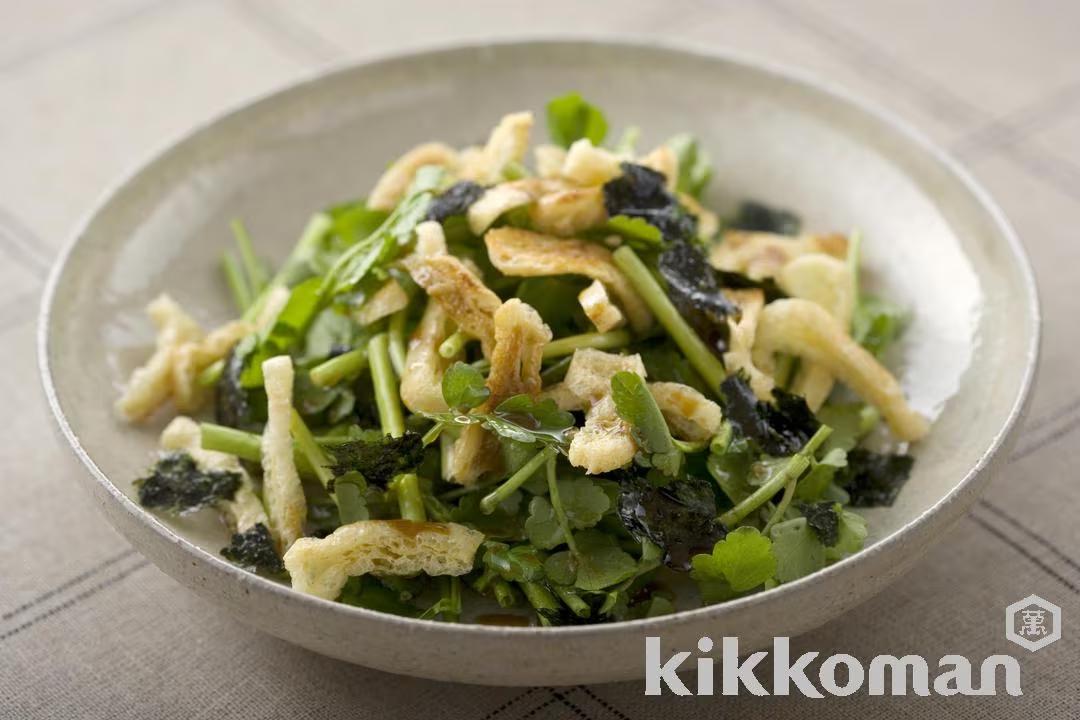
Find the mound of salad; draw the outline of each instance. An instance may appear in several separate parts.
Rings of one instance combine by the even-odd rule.
[[[852,508],[891,504],[913,467],[906,448],[926,434],[929,423],[910,408],[897,381],[878,359],[906,324],[903,310],[860,291],[858,235],[805,233],[795,213],[750,201],[721,216],[702,203],[712,173],[708,156],[691,135],[678,135],[642,155],[633,126],[606,146],[608,123],[601,111],[573,92],[546,105],[549,142],[533,148],[533,167],[525,165],[534,116],[524,111],[503,116],[483,146],[458,149],[437,141],[418,145],[391,163],[366,198],[329,207],[312,216],[290,256],[272,273],[241,222],[234,223],[235,247],[224,251],[221,267],[240,317],[208,332],[164,293],[147,307],[158,338],[150,359],[134,372],[116,408],[131,423],[148,421],[169,405],[176,414],[161,433],[159,459],[135,484],[140,504],[165,514],[217,511],[233,533],[224,558],[319,598],[416,618],[563,626],[657,616],[688,606],[721,602],[791,582],[862,549],[868,526]]]

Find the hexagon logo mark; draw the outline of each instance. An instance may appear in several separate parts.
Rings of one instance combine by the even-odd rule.
[[[1033,594],[1008,606],[1006,610],[1006,639],[1032,652],[1036,651],[1060,639],[1062,634],[1061,608],[1037,595]]]

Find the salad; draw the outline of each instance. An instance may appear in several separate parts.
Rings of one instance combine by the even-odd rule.
[[[793,212],[749,201],[723,216],[706,207],[703,198],[712,174],[708,155],[690,135],[676,136],[643,154],[633,126],[607,145],[608,122],[601,111],[574,93],[550,101],[545,112],[550,142],[534,147],[532,167],[525,165],[534,118],[528,111],[503,116],[483,146],[458,149],[437,141],[420,144],[392,162],[367,196],[316,212],[288,258],[272,272],[241,222],[234,223],[235,246],[222,255],[223,277],[235,301],[238,318],[208,332],[164,293],[146,308],[158,332],[154,352],[133,374],[115,407],[132,424],[174,411],[160,438],[159,458],[135,484],[141,505],[165,514],[217,511],[232,532],[225,559],[319,598],[417,618],[542,625],[597,623],[661,615],[688,606],[721,602],[796,580],[860,550],[868,529],[857,508],[892,503],[913,466],[906,449],[929,430],[880,358],[907,322],[904,311],[859,289],[859,235],[806,233]]]

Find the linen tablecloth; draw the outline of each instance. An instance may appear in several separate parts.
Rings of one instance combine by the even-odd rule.
[[[0,4],[0,390],[6,412],[0,443],[0,718],[420,717],[483,720],[636,720],[652,717],[996,717],[1080,717],[1080,485],[1077,481],[1080,393],[1077,377],[1080,252],[1080,3],[1050,0],[728,1],[656,0],[440,3],[399,0],[391,3],[267,1],[47,0]],[[72,477],[38,383],[34,343],[37,306],[45,274],[67,235],[104,187],[168,140],[217,112],[329,65],[427,44],[542,33],[632,33],[728,48],[800,67],[893,109],[961,158],[1002,204],[1031,254],[1040,284],[1046,326],[1040,374],[1032,411],[1006,468],[971,512],[911,572],[881,595],[794,643],[794,648],[847,653],[866,659],[880,653],[1017,655],[1022,663],[1024,696],[1016,698],[770,698],[648,698],[641,683],[555,689],[501,689],[458,686],[385,675],[314,655],[248,628],[160,573],[108,527]],[[1063,608],[1063,639],[1033,654],[1009,644],[1003,635],[1005,607],[1033,592]]]

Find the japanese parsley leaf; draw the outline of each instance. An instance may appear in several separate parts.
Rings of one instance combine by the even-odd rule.
[[[620,548],[616,538],[608,534],[595,530],[586,530],[573,534],[578,551],[577,559],[577,571],[575,584],[579,589],[589,591],[598,591],[616,584],[634,575],[637,570],[637,563],[634,558]]]
[[[607,493],[589,478],[583,477],[576,477],[557,480],[558,494],[570,527],[575,530],[587,529],[595,525],[611,506],[611,501]],[[525,532],[532,543],[542,549],[550,549],[566,541],[551,502],[547,498],[538,496],[532,499],[529,506],[529,516],[525,522]]]
[[[598,146],[602,143],[607,133],[608,126],[602,111],[587,102],[576,91],[550,100],[546,109],[546,116],[549,135],[554,143],[566,148],[579,139],[588,139],[593,145]]]
[[[857,301],[852,318],[852,338],[873,354],[879,356],[901,335],[909,320],[909,314],[905,309],[892,303],[870,295],[864,295]]]
[[[611,380],[612,397],[619,416],[631,426],[634,438],[651,467],[655,467],[669,477],[677,476],[682,465],[683,455],[676,447],[667,424],[656,402],[641,376],[633,372],[621,371],[614,374]]]
[[[544,576],[543,560],[537,549],[529,545],[520,545],[511,547],[503,543],[488,541],[484,543],[483,565],[496,573],[503,579],[509,582],[529,582],[542,580]]]
[[[831,547],[826,548],[826,559],[830,562],[834,562],[857,552],[862,549],[867,533],[866,520],[861,516],[851,511],[844,509],[839,512],[838,531],[838,538],[836,543]]]
[[[677,166],[679,170],[677,185],[677,190],[688,194],[699,199],[711,179],[712,173],[711,160],[708,154],[699,148],[698,140],[689,134],[680,134],[671,138],[665,143],[676,155],[678,162]]]
[[[826,550],[804,516],[776,524],[771,530],[772,546],[777,562],[776,577],[780,582],[790,582],[824,568],[826,556]]]
[[[485,383],[485,378],[479,369],[462,362],[456,362],[445,371],[442,380],[442,393],[445,401],[449,407],[464,411],[471,409],[481,404],[490,396],[490,392]]]
[[[711,554],[701,554],[693,557],[691,577],[700,582],[705,582],[723,579],[734,592],[744,592],[760,586],[775,575],[777,570],[777,560],[773,553],[771,540],[752,527],[744,526],[735,529],[715,545]]]

